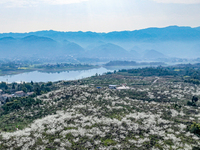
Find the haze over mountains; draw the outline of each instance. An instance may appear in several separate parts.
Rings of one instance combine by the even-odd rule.
[[[130,31],[113,32],[107,33],[83,32],[70,32],[46,31],[42,31],[26,33],[6,33],[0,34],[0,58],[29,57],[36,57],[41,58],[43,57],[70,56],[74,58],[94,58],[112,60],[156,60],[160,58],[168,58],[172,57],[183,58],[196,58],[200,57],[200,27],[196,28],[186,27],[171,26],[163,28],[149,28],[140,30]]]

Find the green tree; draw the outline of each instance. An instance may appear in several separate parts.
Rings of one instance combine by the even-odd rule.
[[[25,86],[27,89],[27,91],[32,92],[33,90],[33,86],[29,83],[27,84],[25,84]]]
[[[7,84],[5,83],[7,82],[1,82],[0,84],[0,88],[5,88]]]
[[[10,101],[8,97],[7,97],[5,101],[6,103]]]
[[[41,90],[42,89],[38,88],[36,90],[36,95],[41,95]]]
[[[46,85],[48,86],[52,86],[53,84],[50,80]]]
[[[194,96],[192,98],[192,102],[195,103],[198,101],[198,97]]]
[[[12,89],[15,89],[15,85],[13,83],[12,85]]]
[[[22,89],[23,92],[27,93],[27,89],[28,88],[24,87]]]
[[[193,123],[190,127],[190,132],[191,132],[197,135],[200,135],[200,124],[197,123]]]

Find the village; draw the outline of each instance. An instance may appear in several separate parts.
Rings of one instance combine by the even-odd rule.
[[[5,93],[1,88],[0,91],[0,106],[4,104],[12,98],[15,97],[27,97],[34,94],[34,92],[27,92],[27,93],[23,91],[17,91],[12,94]]]

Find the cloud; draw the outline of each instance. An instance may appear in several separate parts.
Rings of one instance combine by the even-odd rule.
[[[35,6],[43,4],[56,5],[62,5],[66,4],[79,3],[85,1],[89,1],[87,0],[0,0],[0,4],[3,4],[4,6],[11,7],[18,7],[31,6]]]
[[[184,4],[200,4],[200,0],[152,0],[159,3],[171,3]]]

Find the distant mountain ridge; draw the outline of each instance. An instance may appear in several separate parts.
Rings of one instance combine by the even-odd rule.
[[[48,31],[41,31],[26,33],[4,33],[0,34],[0,57],[6,58],[15,57],[28,57],[32,56],[41,57],[45,57],[66,56],[80,58],[99,58],[111,60],[127,60],[125,59],[134,60],[150,60],[154,60],[160,58],[176,57],[181,58],[195,58],[200,57],[200,27],[193,28],[187,27],[170,26],[163,28],[150,28],[138,30],[130,31],[116,31],[107,33],[85,32],[63,32],[50,30]],[[151,51],[144,53],[147,49],[151,49],[155,51]]]
[[[33,42],[57,42],[52,39],[47,37],[43,37],[32,35],[28,36],[27,36],[21,39],[22,41]]]
[[[80,41],[81,40],[86,41],[89,39],[93,41],[94,40],[103,40],[101,41],[108,40],[112,41],[115,40],[137,40],[135,41],[144,40],[161,40],[159,39],[166,40],[199,40],[200,38],[200,27],[193,28],[189,27],[169,26],[168,27],[160,28],[148,28],[139,30],[129,31],[116,31],[107,33],[87,32],[77,31],[79,32],[65,32],[49,30],[50,31],[40,31],[25,33],[2,33],[0,34],[0,38],[4,37],[8,37],[21,38],[32,35],[46,37],[51,38],[55,40],[64,39],[68,39]]]
[[[98,57],[103,58],[101,57],[106,58],[119,58],[128,57],[130,56],[128,52],[126,50],[119,46],[111,43],[106,43],[108,44],[104,44],[100,46],[94,48],[86,53],[87,56],[88,54],[88,57]]]
[[[118,66],[138,66],[153,65],[151,66],[156,65],[154,66],[163,65],[167,65],[165,63],[161,62],[140,62],[140,63],[133,61],[111,61],[105,64],[103,65],[107,67]]]
[[[162,58],[166,58],[168,57],[163,54],[157,51],[152,49],[153,50],[146,50],[143,56],[144,59],[149,59],[147,60],[154,59],[152,60]]]
[[[68,55],[76,55],[79,53],[84,51],[84,49],[79,45],[75,43],[71,42],[67,41],[69,42],[62,41],[64,42],[60,43],[52,39],[47,37],[43,37],[32,35],[22,38],[18,38],[8,37],[0,38],[0,56],[3,57],[26,57],[37,56],[38,58],[43,57],[50,57]]]

